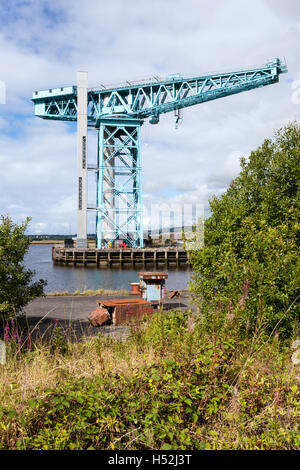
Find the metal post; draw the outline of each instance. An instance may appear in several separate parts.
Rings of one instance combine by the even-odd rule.
[[[77,222],[77,247],[82,248],[87,248],[87,99],[88,77],[88,72],[78,71],[77,74],[77,149],[78,171],[78,199]]]

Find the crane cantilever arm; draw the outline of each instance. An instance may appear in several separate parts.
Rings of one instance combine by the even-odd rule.
[[[163,81],[155,81],[147,83],[123,86],[109,89],[92,89],[88,91],[88,120],[89,124],[97,127],[102,118],[127,117],[142,119],[179,109],[264,86],[279,82],[279,74],[287,72],[287,68],[278,58],[262,67],[248,70],[188,78],[184,78],[176,74]],[[77,121],[77,88],[73,86],[59,89],[33,93],[33,99],[35,106],[35,114],[45,119],[56,119],[72,121]]]
[[[168,103],[159,104],[152,108],[147,108],[132,114],[133,117],[144,118],[148,117],[152,115],[158,116],[160,114],[167,113],[174,110],[181,109],[209,101],[228,96],[271,84],[276,82],[271,78],[260,78],[250,83],[237,83],[230,86],[209,90],[205,92],[168,102]]]

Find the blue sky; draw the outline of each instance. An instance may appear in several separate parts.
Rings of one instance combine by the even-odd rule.
[[[33,217],[29,231],[33,233],[76,233],[76,143],[75,126],[64,123],[44,121],[33,116],[32,91],[76,84],[76,70],[88,70],[90,86],[157,75],[162,76],[177,72],[187,75],[234,69],[263,64],[272,57],[286,57],[290,73],[282,76],[279,84],[197,106],[184,110],[182,126],[175,131],[173,114],[163,115],[159,126],[151,126],[146,122],[142,129],[143,185],[145,203],[198,203],[208,206],[208,200],[212,195],[224,192],[239,171],[239,158],[246,156],[277,129],[300,115],[300,104],[293,102],[292,83],[300,79],[299,45],[300,41],[300,3],[293,0],[227,0],[215,0],[212,4],[202,0],[133,0],[95,1],[83,2],[78,0],[26,1],[10,1],[0,0],[0,50],[1,66],[0,79],[6,83],[6,104],[0,105],[0,214],[9,213],[18,223],[28,216]],[[89,137],[89,159],[95,159],[95,131]],[[89,216],[89,232],[94,228],[94,214]],[[94,177],[90,176],[90,195],[92,199]]]

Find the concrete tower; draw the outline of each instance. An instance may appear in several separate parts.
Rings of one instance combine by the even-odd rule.
[[[78,71],[77,74],[77,149],[78,171],[78,198],[77,221],[77,247],[82,248],[87,248],[87,100],[88,78],[88,73],[83,71]]]

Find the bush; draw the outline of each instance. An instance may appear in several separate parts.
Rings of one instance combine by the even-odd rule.
[[[167,357],[155,364],[143,367],[126,377],[122,374],[110,372],[90,378],[67,378],[55,387],[44,391],[43,396],[29,399],[22,413],[0,406],[0,419],[3,448],[47,450],[125,449],[129,450],[152,449],[236,449],[287,449],[300,448],[295,419],[297,412],[297,387],[288,376],[280,370],[270,375],[261,375],[261,370],[256,367],[254,373],[246,374],[240,382],[238,391],[233,385],[239,356],[235,341],[218,341],[194,349],[189,361]]]
[[[142,326],[141,335],[136,331],[125,342],[100,336],[89,342],[69,344],[66,350],[57,347],[53,355],[53,343],[36,345],[33,349],[15,357],[9,347],[7,370],[0,368],[1,405],[0,410],[0,449],[35,449],[39,450],[88,449],[273,449],[297,449],[300,444],[297,429],[297,408],[299,404],[299,392],[291,363],[289,342],[272,342],[249,352],[253,347],[251,340],[234,339],[229,331],[210,335],[198,319],[192,329],[190,319],[176,311],[166,315],[157,313]]]
[[[267,140],[256,151],[252,152],[248,161],[241,159],[241,173],[231,184],[227,192],[220,197],[214,197],[210,203],[212,215],[205,223],[204,248],[191,253],[191,263],[193,267],[191,290],[209,324],[213,311],[217,311],[220,323],[224,325],[226,318],[234,318],[239,323],[240,331],[252,333],[259,328],[271,332],[275,329],[285,336],[289,336],[299,319],[299,231],[300,134],[300,126],[295,122],[276,133],[274,141]]]
[[[32,279],[35,273],[33,271],[26,269],[23,263],[24,256],[28,249],[31,241],[24,234],[30,220],[28,217],[22,225],[14,224],[8,216],[0,216],[0,233],[0,317],[4,320],[17,315],[28,302],[43,294],[43,289],[47,281],[41,280],[32,283]]]

